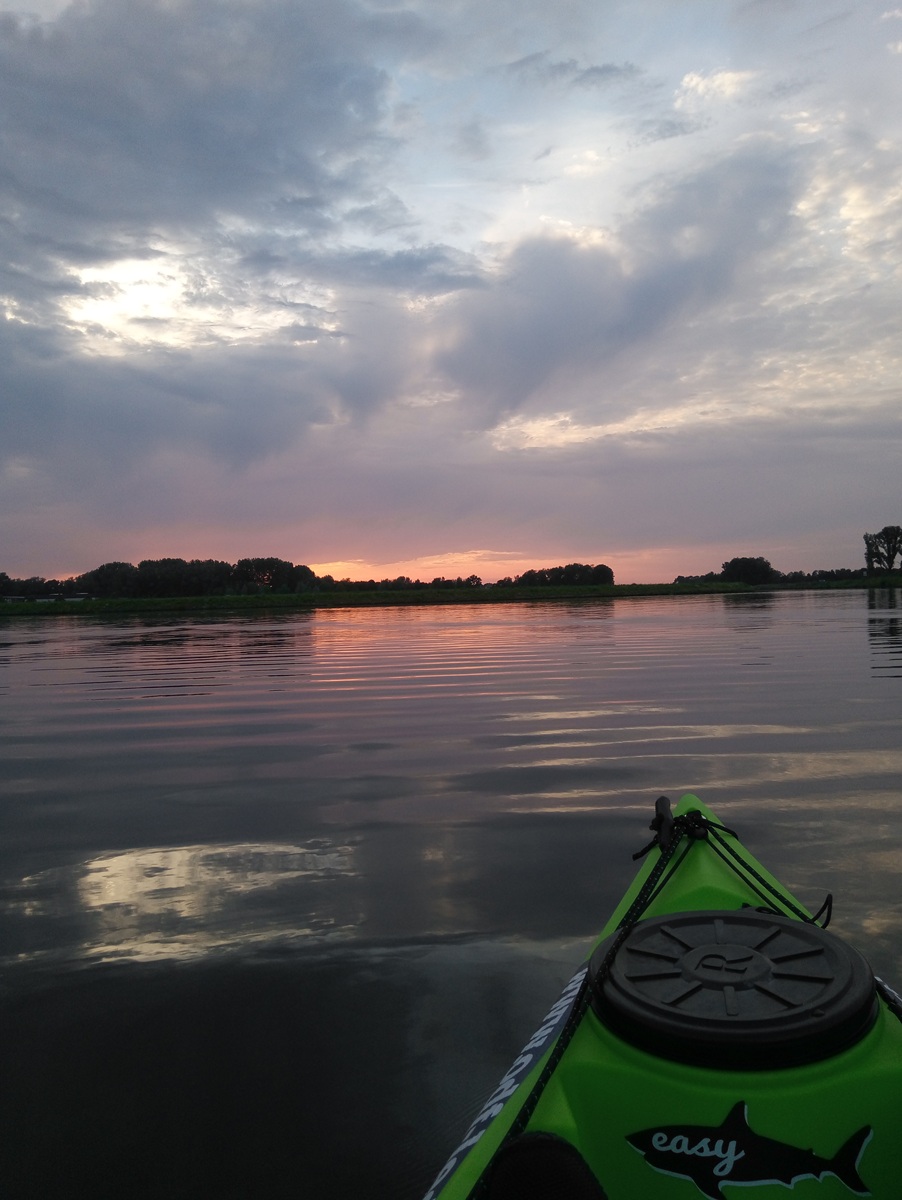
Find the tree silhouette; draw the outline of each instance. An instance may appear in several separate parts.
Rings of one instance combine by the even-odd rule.
[[[275,557],[266,558],[250,558],[239,560],[234,567],[233,578],[238,590],[249,592],[270,590],[284,592],[293,592],[306,590],[314,584],[316,577],[310,568],[303,566],[296,566],[289,562]]]
[[[781,577],[779,572],[774,569],[769,561],[762,557],[736,557],[722,564],[722,579],[729,582],[738,582],[753,585],[759,585],[774,582]]]
[[[613,570],[605,564],[589,565],[577,563],[571,563],[564,566],[529,570],[512,580],[508,577],[499,580],[497,586],[553,586],[612,585],[614,581]]]
[[[116,562],[108,562],[78,577],[76,581],[79,589],[101,598],[122,597],[133,597],[139,595],[137,569],[132,563]]]
[[[891,572],[895,569],[895,558],[902,553],[902,526],[888,525],[875,534],[864,533],[867,574]]]

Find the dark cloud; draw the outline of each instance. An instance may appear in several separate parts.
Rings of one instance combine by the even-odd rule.
[[[423,25],[410,14],[374,13],[344,0],[323,7],[286,0],[184,0],[166,5],[158,0],[97,0],[95,4],[71,6],[51,25],[38,27],[8,19],[0,33],[0,139],[3,167],[0,184],[6,212],[15,211],[23,255],[96,262],[113,240],[145,254],[151,231],[196,229],[229,216],[283,223],[303,234],[332,228],[344,206],[362,212],[377,199],[373,171],[391,147],[380,128],[390,79],[373,58],[376,47],[426,38]]]
[[[630,143],[635,146],[641,146],[685,136],[697,132],[710,123],[703,119],[667,114],[667,115],[651,117],[637,122],[636,131]]]
[[[347,247],[332,253],[299,253],[285,260],[288,265],[309,279],[356,286],[375,285],[427,295],[434,295],[481,287],[484,283],[485,273],[478,259],[447,246],[421,246],[393,251]]]
[[[491,150],[484,123],[474,118],[460,127],[454,140],[454,146],[458,153],[475,160],[480,160],[489,157]]]
[[[588,88],[605,87],[613,83],[631,80],[641,74],[640,69],[633,63],[608,63],[586,66],[582,66],[576,59],[554,60],[548,51],[535,52],[507,65],[505,69],[507,73],[525,84],[554,85],[569,85]]]
[[[591,88],[605,87],[614,82],[620,82],[634,78],[642,74],[635,64],[630,63],[616,64],[606,63],[606,64],[590,66],[577,72],[573,79],[573,83],[577,86]]]
[[[169,447],[243,466],[280,448],[310,422],[331,420],[331,397],[321,382],[316,384],[290,349],[212,348],[206,350],[146,352],[142,358],[101,357],[61,354],[59,347],[26,348],[19,342],[7,347],[6,399],[0,411],[0,436],[5,458],[31,464],[47,495],[93,492],[105,475],[126,479],[135,465]]]
[[[528,238],[511,252],[496,283],[489,291],[462,296],[457,305],[457,338],[440,363],[457,385],[476,397],[489,426],[504,412],[521,407],[558,372],[602,369],[624,351],[651,338],[677,319],[684,320],[717,305],[739,272],[785,233],[795,194],[791,170],[781,156],[746,150],[669,186],[662,197],[627,223],[619,238],[629,253],[563,236]]]
[[[280,328],[279,334],[294,344],[309,343],[315,343],[324,337],[337,338],[345,336],[341,330],[328,330],[316,325],[307,325],[296,322]]]

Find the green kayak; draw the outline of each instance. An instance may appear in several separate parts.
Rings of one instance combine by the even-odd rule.
[[[792,1189],[797,1200],[831,1200],[852,1195],[902,1199],[902,1003],[854,948],[825,930],[830,901],[816,917],[807,912],[694,795],[686,795],[672,814],[666,798],[659,799],[640,870],[583,965],[510,1067],[423,1200],[693,1200],[774,1200]]]

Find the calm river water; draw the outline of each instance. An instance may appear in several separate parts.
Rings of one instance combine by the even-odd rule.
[[[416,1200],[475,1111],[554,998],[632,875],[631,852],[645,844],[654,797],[696,790],[810,906],[835,892],[834,927],[863,949],[879,972],[902,984],[902,592],[845,592],[323,612],[274,616],[98,620],[81,616],[0,621],[0,926],[4,1135],[0,1142],[0,1193],[5,1197],[199,1197]]]

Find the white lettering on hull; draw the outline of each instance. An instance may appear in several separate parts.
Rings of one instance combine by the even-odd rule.
[[[690,1145],[690,1139],[684,1135],[676,1135],[670,1139],[665,1132],[658,1131],[652,1135],[652,1147],[659,1152],[709,1158],[714,1157],[720,1160],[713,1168],[713,1173],[719,1177],[729,1176],[736,1162],[745,1156],[745,1152],[738,1149],[737,1142],[733,1140],[718,1139],[712,1144],[711,1139],[707,1137],[703,1138],[694,1145]]]

